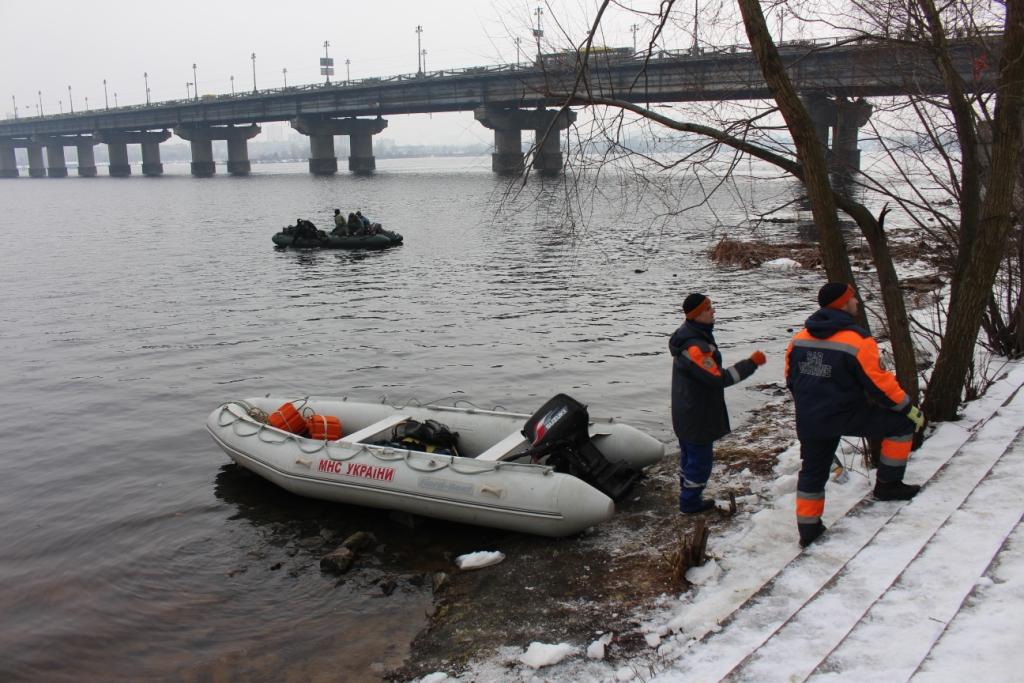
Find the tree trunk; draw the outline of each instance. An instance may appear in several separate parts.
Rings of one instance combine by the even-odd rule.
[[[993,127],[992,166],[977,232],[961,249],[958,262],[965,264],[959,269],[961,277],[952,291],[944,340],[926,393],[923,411],[933,419],[954,420],[980,328],[982,315],[1003,255],[1011,224],[1012,194],[1017,175],[1017,162],[1022,139],[1021,133],[1022,99],[1024,95],[1024,0],[1008,0],[1006,4],[1006,20]]]
[[[919,397],[919,384],[911,329],[905,303],[882,223],[886,210],[876,220],[863,205],[840,198],[839,202],[844,211],[855,219],[868,243],[876,269],[895,363],[895,373],[900,385],[910,396],[912,402],[917,404]]]
[[[835,201],[833,197],[823,143],[817,136],[812,121],[787,75],[775,45],[770,35],[758,0],[738,0],[748,38],[760,65],[765,79],[784,118],[797,150],[797,155],[803,168],[803,179],[819,236],[819,246],[827,275],[830,280],[856,284],[843,237],[839,227]]]
[[[932,40],[934,57],[947,89],[950,108],[956,129],[961,158],[959,246],[951,284],[951,291],[955,292],[968,265],[968,257],[974,247],[974,239],[977,234],[981,203],[981,167],[978,151],[978,142],[972,107],[965,94],[964,87],[951,60],[945,31],[940,14],[933,0],[916,0],[923,16],[925,27]]]
[[[819,233],[822,256],[829,279],[856,284],[838,221],[837,204],[831,185],[823,144],[818,138],[809,115],[787,75],[767,28],[758,0],[738,0],[748,38],[762,68],[763,73],[790,131],[803,167],[803,179]],[[866,208],[856,202],[839,200],[847,212],[855,218],[869,244],[876,267],[896,365],[896,375],[901,385],[916,402],[918,394],[917,373],[909,322],[895,269],[882,228]],[[862,321],[867,323],[862,311]]]

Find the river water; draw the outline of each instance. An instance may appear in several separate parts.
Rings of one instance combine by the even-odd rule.
[[[704,255],[717,237],[710,225],[746,220],[731,199],[658,223],[642,196],[616,181],[581,200],[585,220],[566,227],[562,183],[531,178],[518,194],[489,172],[489,158],[379,160],[375,177],[311,177],[303,164],[255,165],[251,177],[192,179],[186,165],[168,164],[162,178],[18,179],[0,181],[4,248],[0,254],[0,335],[6,352],[0,379],[6,398],[0,417],[0,679],[60,681],[161,680],[377,680],[382,670],[401,662],[432,606],[430,574],[454,569],[453,556],[485,547],[496,532],[437,522],[415,525],[382,511],[300,500],[229,464],[202,427],[207,414],[224,400],[267,394],[347,395],[362,400],[452,400],[529,412],[560,391],[589,404],[592,414],[616,415],[670,443],[668,334],[679,324],[681,300],[691,290],[707,291],[719,303],[717,334],[729,363],[763,347],[771,360],[755,381],[779,381],[787,330],[811,312],[817,275],[716,269]],[[333,208],[362,212],[406,236],[400,248],[373,253],[276,250],[269,236],[300,215],[328,228]],[[319,572],[318,557],[358,530],[374,532],[379,544],[342,579]],[[747,200],[790,191],[784,181],[760,178],[740,187]],[[765,399],[759,391],[729,390],[734,422]]]

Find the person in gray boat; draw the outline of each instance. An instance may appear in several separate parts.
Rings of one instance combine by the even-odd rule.
[[[350,234],[347,223],[346,217],[341,214],[340,210],[336,208],[334,211],[334,219],[335,227],[332,232],[337,235],[346,236]]]

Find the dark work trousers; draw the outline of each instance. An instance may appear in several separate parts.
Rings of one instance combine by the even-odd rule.
[[[681,512],[691,512],[700,510],[702,499],[702,493],[709,479],[713,462],[713,444],[697,444],[680,441],[680,490],[679,507]]]
[[[848,416],[841,429],[834,435],[800,439],[802,464],[798,477],[796,505],[798,527],[810,528],[818,525],[824,510],[826,485],[835,453],[842,435],[882,439],[882,456],[877,475],[878,481],[885,482],[902,481],[912,442],[914,423],[904,415],[880,407],[866,405]]]

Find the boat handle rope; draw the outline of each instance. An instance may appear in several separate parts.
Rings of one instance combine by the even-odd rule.
[[[410,458],[421,453],[417,451],[390,449],[383,452],[367,448],[365,444],[360,444],[360,448],[347,456],[332,454],[329,449],[331,442],[327,440],[316,442],[317,446],[310,450],[305,449],[302,442],[310,440],[294,434],[275,429],[262,422],[253,431],[245,432],[239,431],[239,425],[245,425],[254,420],[248,413],[255,407],[243,401],[231,401],[221,405],[221,412],[218,416],[217,422],[220,427],[231,427],[236,436],[245,437],[256,436],[259,441],[272,445],[282,445],[292,440],[303,455],[313,455],[323,450],[328,458],[335,461],[346,461],[366,453],[383,462],[404,461],[410,469],[420,472],[438,472],[450,467],[456,474],[469,475],[494,472],[506,467],[525,468],[531,471],[537,471],[534,464],[494,462],[482,467],[477,463],[474,469],[461,469],[455,465],[455,456],[437,456],[430,454],[429,466],[423,467],[414,464]],[[270,433],[282,437],[275,440],[266,439],[263,434],[268,429],[274,429]],[[544,465],[541,474],[547,475],[554,472],[554,467]],[[239,415],[228,408],[233,405],[243,409],[244,415]],[[226,411],[232,417],[231,421],[225,422],[222,417]]]

